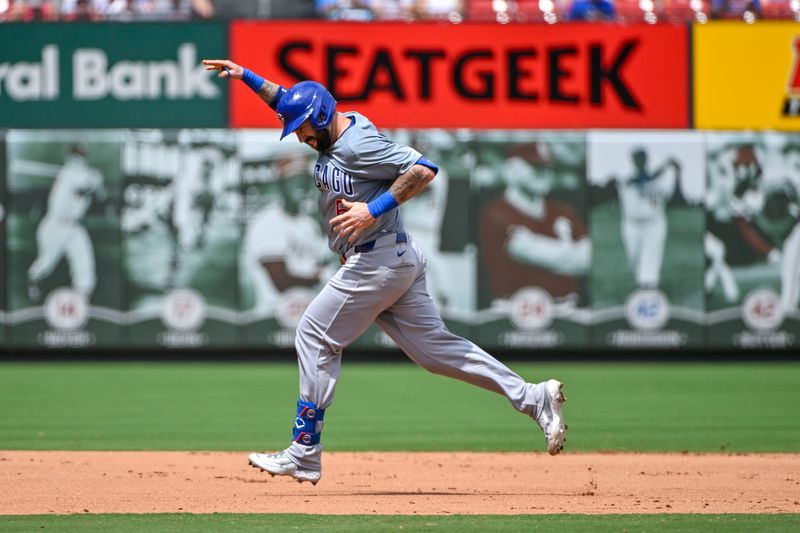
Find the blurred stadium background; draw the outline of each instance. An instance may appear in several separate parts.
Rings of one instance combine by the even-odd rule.
[[[444,168],[434,185],[403,208],[406,225],[430,259],[429,288],[450,327],[490,349],[513,355],[651,353],[791,353],[798,347],[800,278],[800,75],[798,71],[798,1],[377,1],[73,1],[0,1],[0,34],[4,43],[0,75],[2,259],[4,267],[0,292],[0,338],[3,353],[277,353],[291,353],[295,324],[306,305],[337,267],[321,233],[310,173],[314,155],[291,141],[277,142],[277,120],[243,84],[226,84],[201,70],[203,57],[229,57],[286,86],[309,77],[328,84],[343,108],[362,111],[394,138],[414,145]],[[373,328],[353,346],[372,354],[396,353],[390,340]]]
[[[576,20],[655,23],[660,21],[686,23],[722,19],[744,20],[750,22],[760,19],[796,20],[800,14],[800,3],[795,0],[361,0],[302,0],[294,2],[275,0],[5,0],[0,3],[0,20],[15,21],[86,21],[114,20],[118,21],[220,19],[271,19],[324,18],[334,20],[374,21],[389,20],[413,21],[436,20],[457,23],[467,21],[509,23],[514,22],[542,22],[551,23]]]

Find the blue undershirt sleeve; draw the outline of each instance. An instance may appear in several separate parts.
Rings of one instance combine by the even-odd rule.
[[[435,174],[439,172],[439,167],[435,164],[428,160],[423,156],[417,160],[415,164],[418,164],[424,166],[433,170]]]
[[[275,96],[272,101],[268,104],[273,110],[277,110],[277,107],[280,101],[287,91],[283,86],[279,86]]]

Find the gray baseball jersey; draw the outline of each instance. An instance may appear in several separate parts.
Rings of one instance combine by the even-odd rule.
[[[349,246],[346,239],[333,232],[329,221],[344,210],[340,200],[368,203],[388,190],[395,178],[409,170],[422,157],[419,152],[409,147],[390,141],[364,116],[356,112],[344,113],[352,122],[330,149],[320,154],[314,168],[315,185],[321,193],[320,205],[331,250],[340,255],[344,253]],[[371,241],[384,234],[402,232],[403,228],[398,208],[393,209],[380,216],[370,228],[353,245]]]

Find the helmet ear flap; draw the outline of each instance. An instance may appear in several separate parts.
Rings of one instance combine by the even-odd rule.
[[[330,125],[334,115],[336,102],[326,90],[320,92],[319,98],[320,98],[318,110],[312,117],[312,124],[315,129],[323,129]]]

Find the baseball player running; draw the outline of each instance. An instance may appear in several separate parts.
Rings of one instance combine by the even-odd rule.
[[[555,455],[563,449],[565,426],[562,414],[562,383],[552,379],[532,385],[470,341],[448,332],[426,288],[426,261],[403,225],[397,207],[421,191],[435,176],[439,168],[415,150],[385,138],[367,118],[356,112],[337,112],[334,97],[321,85],[312,81],[299,82],[287,90],[228,60],[203,60],[207,70],[216,70],[221,78],[240,79],[277,113],[283,124],[282,139],[294,132],[298,139],[318,152],[314,175],[330,249],[342,257],[342,266],[306,309],[298,325],[295,342],[300,372],[300,391],[291,445],[277,454],[252,453],[249,457],[250,464],[274,475],[283,475],[316,484],[321,478],[321,434],[325,411],[332,403],[340,369],[342,350],[356,339],[374,322],[416,363],[431,372],[456,378],[505,396],[517,410],[532,417],[544,432],[549,453]]]

